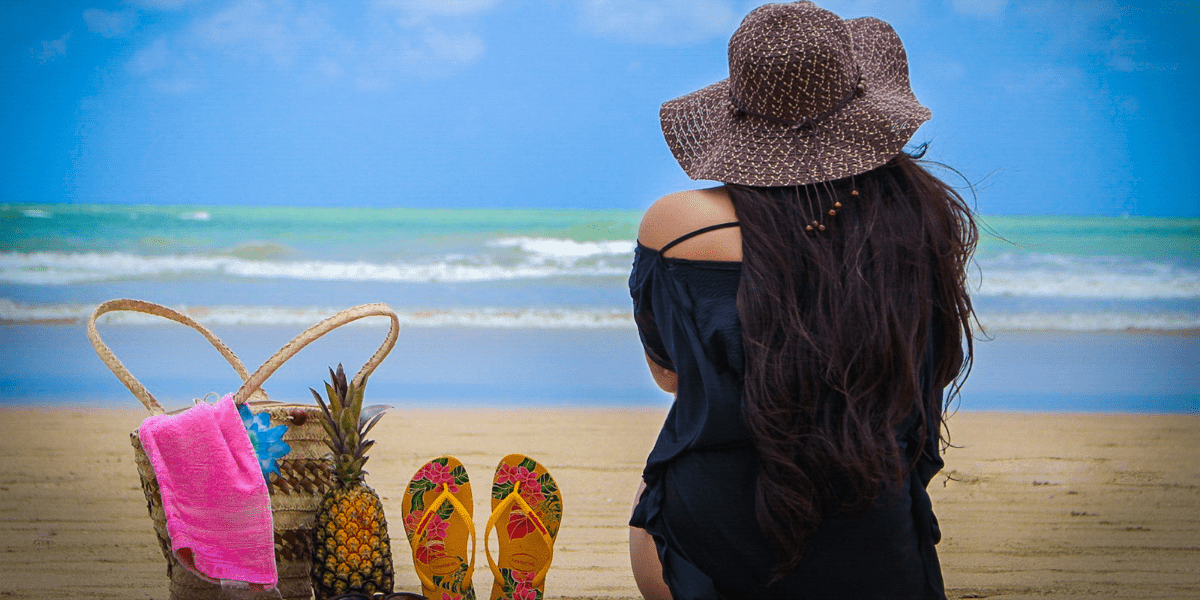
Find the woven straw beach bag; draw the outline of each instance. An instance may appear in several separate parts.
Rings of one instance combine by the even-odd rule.
[[[305,346],[333,329],[364,317],[383,316],[391,318],[390,328],[384,342],[353,379],[357,386],[375,370],[396,343],[399,325],[396,314],[383,303],[362,305],[345,310],[309,328],[287,344],[250,375],[238,357],[209,330],[187,316],[160,305],[139,300],[119,299],[106,302],[97,307],[87,324],[88,336],[100,358],[153,415],[165,413],[163,407],[124,366],[101,339],[96,327],[96,319],[106,313],[120,311],[137,312],[162,317],[188,326],[202,334],[231,365],[244,383],[234,396],[235,404],[248,404],[252,413],[267,413],[272,427],[286,424],[287,430],[282,439],[291,447],[290,453],[277,461],[279,474],[271,473],[269,487],[274,528],[274,542],[279,579],[278,588],[284,599],[312,599],[310,578],[314,517],[325,492],[332,483],[325,434],[320,424],[320,408],[314,405],[270,401],[260,387],[278,368]],[[180,565],[172,553],[158,482],[135,430],[131,435],[136,464],[157,538],[166,559],[172,600],[223,599],[220,586],[201,579]]]

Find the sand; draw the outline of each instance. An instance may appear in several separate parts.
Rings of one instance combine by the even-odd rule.
[[[1102,415],[962,412],[951,419],[953,441],[962,447],[948,451],[946,471],[929,486],[945,536],[939,547],[949,598],[1200,598],[1200,415]],[[0,598],[167,598],[167,582],[163,560],[150,527],[127,436],[145,414],[134,410],[9,408],[0,409],[5,427],[0,450]],[[485,489],[500,456],[521,451],[546,463],[564,491],[565,516],[547,586],[548,598],[637,598],[628,565],[625,524],[642,463],[662,421],[663,410],[542,410],[532,411],[394,411],[376,430],[380,442],[372,456],[369,481],[380,493],[392,518],[398,589],[419,590],[398,518],[403,485],[419,465],[438,454],[451,453],[464,462],[478,489]],[[491,581],[480,547],[476,575],[477,587],[485,593]],[[475,519],[480,533],[487,516],[479,500]]]

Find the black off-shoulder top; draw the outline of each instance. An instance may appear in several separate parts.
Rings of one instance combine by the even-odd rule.
[[[883,490],[874,508],[862,516],[836,516],[826,519],[807,543],[804,557],[796,572],[770,585],[774,557],[755,517],[756,451],[741,416],[744,357],[736,299],[742,263],[686,260],[662,255],[682,240],[716,228],[739,225],[732,222],[692,232],[657,251],[638,243],[629,283],[635,319],[645,351],[654,362],[678,374],[677,394],[642,473],[646,486],[629,524],[644,529],[654,537],[663,566],[664,578],[676,600],[759,598],[945,599],[935,546],[941,535],[925,487],[943,465],[934,435],[921,444],[915,414],[898,429],[898,436],[909,457],[918,454],[915,467],[900,489]],[[930,357],[923,378],[928,406],[940,406],[942,393],[931,389]],[[931,432],[939,425],[931,419]]]

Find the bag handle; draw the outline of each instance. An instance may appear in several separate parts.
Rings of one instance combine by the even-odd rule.
[[[361,386],[364,381],[384,359],[394,346],[398,338],[399,322],[397,315],[384,303],[372,303],[353,307],[342,311],[320,322],[298,335],[270,358],[251,375],[234,395],[234,404],[242,404],[259,390],[264,382],[281,366],[307,345],[334,329],[362,318],[373,316],[385,316],[391,320],[389,331],[383,343],[364,365],[352,380],[356,387]]]
[[[215,335],[209,330],[189,317],[167,307],[150,302],[132,299],[116,299],[104,302],[97,307],[87,322],[87,335],[99,357],[117,377],[149,411],[153,415],[165,414],[164,408],[144,386],[121,362],[102,339],[96,327],[97,318],[107,313],[122,311],[135,312],[157,316],[171,320],[192,328],[202,334],[221,354],[244,382],[251,377],[240,359]]]

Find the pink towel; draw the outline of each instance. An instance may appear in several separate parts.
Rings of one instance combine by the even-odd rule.
[[[270,589],[277,585],[272,515],[268,491],[256,454],[230,394],[214,405],[200,403],[177,415],[159,415],[146,418],[139,430],[139,437],[158,479],[173,551],[182,564],[203,578],[228,586],[248,585],[253,589]]]

